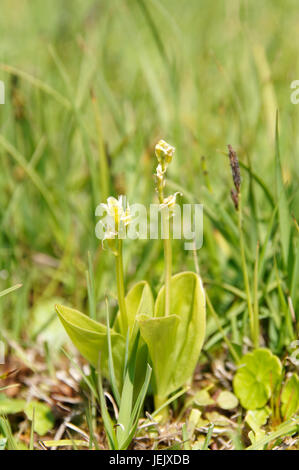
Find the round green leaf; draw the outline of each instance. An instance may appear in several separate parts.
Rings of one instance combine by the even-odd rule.
[[[227,410],[233,409],[237,407],[239,402],[238,399],[232,392],[228,391],[222,391],[219,395],[217,399],[217,403],[220,408]]]
[[[32,401],[26,405],[24,411],[28,419],[32,421],[33,419],[33,412],[34,414],[34,431],[38,433],[41,437],[46,434],[53,428],[55,420],[51,409],[47,404],[35,401]]]
[[[247,354],[241,359],[239,367],[233,381],[234,392],[239,399],[243,407],[247,409],[255,409],[262,408],[268,401],[281,375],[282,367],[279,358],[271,353],[268,349],[261,348]]]

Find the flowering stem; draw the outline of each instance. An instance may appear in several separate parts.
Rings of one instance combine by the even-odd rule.
[[[118,251],[116,257],[116,269],[117,285],[118,299],[120,314],[120,322],[122,331],[126,333],[128,325],[127,322],[127,313],[125,299],[124,277],[123,272],[123,265],[122,244],[122,240],[118,238]]]
[[[257,348],[259,340],[258,335],[258,331],[255,326],[258,323],[254,319],[254,314],[252,302],[250,286],[245,253],[244,238],[243,234],[242,219],[242,205],[241,192],[238,196],[239,198],[239,203],[237,213],[238,211],[238,223],[240,244],[241,258],[243,277],[245,288],[247,300],[250,327],[251,337],[255,348]]]
[[[172,251],[170,238],[166,238],[163,240],[164,246],[165,268],[165,316],[168,316],[170,313],[170,306],[171,290],[171,286],[172,264]],[[165,215],[164,213],[163,219],[166,226],[167,226],[168,222],[166,213]]]
[[[172,159],[175,149],[174,147],[173,147],[163,140],[160,140],[155,147],[155,152],[159,163],[156,170],[156,191],[157,191],[161,208],[163,207],[168,208],[175,203],[175,195],[168,198],[164,201],[165,174],[168,166]],[[170,307],[171,295],[170,291],[171,287],[172,261],[172,254],[170,236],[170,226],[169,210],[162,210],[163,238],[164,249],[165,265],[165,316],[169,315],[170,311]]]
[[[172,250],[170,238],[169,217],[169,212],[165,207],[162,211],[162,220],[163,228],[162,232],[165,238],[163,239],[164,251],[164,260],[165,266],[164,270],[165,284],[165,316],[168,316],[170,313],[171,286],[172,264]],[[164,199],[163,188],[162,184],[159,190],[159,200],[160,204],[163,204]]]

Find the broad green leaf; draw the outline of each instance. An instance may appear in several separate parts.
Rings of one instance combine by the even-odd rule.
[[[101,358],[101,366],[105,375],[107,376],[108,366],[108,353],[107,330],[106,326],[93,320],[80,312],[71,308],[60,305],[56,305],[56,310],[63,325],[70,338],[79,351],[94,367],[98,366],[99,355]],[[122,372],[125,349],[125,341],[123,337],[110,328],[113,357],[116,377],[118,383],[122,383]]]
[[[155,318],[144,315],[140,315],[138,318],[141,334],[148,347],[153,367],[155,383],[158,395],[164,398],[178,387],[173,388],[172,379],[175,356],[175,346],[174,341],[176,337],[177,328],[179,321],[179,317],[175,315],[170,315],[166,317],[161,317]]]
[[[244,408],[253,410],[264,407],[271,396],[281,375],[282,368],[281,363],[278,357],[273,355],[269,349],[261,348],[247,354],[241,358],[239,367],[234,377],[233,382],[234,391]]]
[[[150,316],[153,316],[154,308],[154,301],[152,293],[150,287],[146,281],[140,281],[131,288],[125,298],[127,313],[128,318],[123,322],[120,321],[120,312],[118,312],[115,325],[115,330],[120,332],[125,338],[127,334],[128,327],[132,333],[137,315],[142,314]]]
[[[299,409],[299,380],[298,376],[295,372],[286,382],[283,388],[281,396],[281,413],[284,420],[291,418]]]
[[[205,333],[205,296],[200,278],[195,273],[185,272],[173,276],[171,280],[171,292],[170,315],[165,317],[164,307],[165,303],[165,287],[161,288],[156,301],[154,319],[142,315],[138,317],[142,337],[147,344],[152,362],[157,396],[165,398],[184,384],[192,375],[198,359],[204,339]]]
[[[50,408],[47,404],[35,401],[26,404],[24,411],[28,419],[32,421],[33,417],[33,408],[34,410],[34,431],[38,433],[41,437],[46,434],[53,428],[55,420],[52,412]]]

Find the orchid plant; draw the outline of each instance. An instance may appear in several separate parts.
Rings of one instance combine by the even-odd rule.
[[[192,272],[183,272],[172,275],[172,249],[170,235],[163,240],[165,264],[164,283],[155,299],[151,287],[146,280],[137,283],[126,293],[124,280],[123,257],[123,239],[128,226],[132,220],[130,208],[122,195],[117,199],[109,197],[104,207],[112,222],[105,233],[104,244],[108,245],[115,258],[116,268],[116,278],[119,310],[113,325],[111,326],[107,315],[107,324],[102,324],[71,308],[60,305],[56,306],[57,313],[67,333],[80,352],[94,367],[98,367],[100,358],[101,373],[112,381],[114,394],[119,402],[125,385],[126,377],[125,373],[129,359],[134,355],[134,385],[136,394],[141,390],[146,379],[147,373],[146,363],[149,363],[152,370],[151,382],[156,409],[162,408],[172,394],[185,385],[192,376],[204,341],[206,316],[205,295],[200,277]],[[162,224],[166,226],[171,223],[172,209],[175,205],[177,194],[165,196],[166,172],[176,149],[162,140],[155,146],[155,152],[158,162],[155,175],[156,187],[162,218]]]

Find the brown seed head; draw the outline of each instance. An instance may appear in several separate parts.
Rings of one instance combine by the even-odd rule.
[[[241,181],[241,177],[239,164],[236,152],[233,149],[231,145],[228,145],[230,164],[232,173],[233,181],[238,195],[240,193]]]

